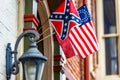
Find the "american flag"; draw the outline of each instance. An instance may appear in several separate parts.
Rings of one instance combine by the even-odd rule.
[[[81,70],[80,70],[81,69],[80,63],[81,63],[80,60],[79,56],[73,56],[73,57],[69,58],[66,61],[65,67],[67,68],[70,74],[73,76],[74,79],[72,79],[72,80],[82,80],[80,78],[81,77]],[[69,76],[66,77],[69,78]],[[71,80],[71,79],[70,80]]]
[[[78,13],[75,7],[74,6],[73,2],[71,1],[73,0],[64,0],[64,2],[59,6],[55,12],[53,12],[49,19],[50,19],[51,22],[53,26],[57,33],[57,34],[61,40],[63,40],[67,38],[70,30],[72,27],[78,24],[81,24],[81,21]]]
[[[70,58],[69,57],[66,61],[66,63],[63,67],[62,65],[62,70],[63,70],[65,74],[68,79],[69,80],[81,80],[81,75],[82,77],[81,73],[82,74],[81,68],[81,64],[79,56],[74,56]]]
[[[78,55],[82,58],[84,58],[89,55],[98,50],[98,42],[96,37],[95,32],[94,26],[89,13],[86,5],[84,5],[78,9],[79,15],[81,19],[82,24],[80,25],[78,25],[72,28],[69,33],[69,39],[76,54],[77,55]]]

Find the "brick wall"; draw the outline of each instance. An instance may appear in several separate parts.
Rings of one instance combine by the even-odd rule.
[[[17,14],[18,15],[17,11],[18,13],[17,7],[18,9],[17,4],[17,0],[0,0],[0,80],[6,80],[6,70],[5,65],[6,67],[5,61],[6,61],[5,57],[6,53],[6,47],[8,42],[9,44],[9,41],[12,45],[12,50],[17,36],[17,19],[18,21],[17,16],[18,18]],[[14,80],[13,78],[12,80]]]

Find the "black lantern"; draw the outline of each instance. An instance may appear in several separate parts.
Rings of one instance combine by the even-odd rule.
[[[37,49],[36,43],[32,43],[29,48],[28,51],[23,54],[19,59],[22,63],[23,67],[24,75],[26,79],[27,80],[36,80],[41,79],[42,74],[41,74],[43,71],[44,63],[47,59],[47,58],[43,56],[41,52]],[[37,75],[34,75],[35,74]]]
[[[22,63],[23,68],[23,72],[25,80],[41,80],[41,78],[44,66],[44,62],[47,61],[47,58],[44,56],[43,55],[37,48],[36,42],[35,41],[39,39],[39,35],[36,31],[32,30],[28,30],[24,32],[18,37],[18,38],[15,45],[14,51],[11,51],[10,42],[8,45],[6,51],[6,70],[7,80],[10,80],[11,74],[17,74],[19,71],[18,65],[19,61]],[[17,61],[17,55],[16,57],[17,53],[17,50],[18,44],[21,39],[23,36],[29,36],[29,41],[30,39],[31,43],[28,50],[24,53],[23,54]],[[12,53],[13,55],[14,61],[12,61]],[[13,64],[11,63],[14,62]]]

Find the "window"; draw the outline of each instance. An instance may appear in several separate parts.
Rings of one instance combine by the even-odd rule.
[[[120,60],[120,49],[119,51],[120,45],[120,38],[119,40],[120,32],[119,30],[120,26],[119,22],[120,16],[120,4],[119,6],[120,0],[96,0],[96,9],[97,7],[96,11],[97,17],[96,16],[97,22],[97,31],[99,44],[98,59],[98,67],[96,76],[96,80],[118,80],[120,79],[119,74],[120,76],[120,72],[119,68],[120,64],[119,58]]]
[[[118,48],[117,50],[118,43],[117,38],[105,38],[105,52],[106,56],[105,54],[106,58],[105,56],[106,60],[106,74],[109,75],[118,74],[118,50],[117,52]]]
[[[118,48],[118,41],[117,43],[118,38],[117,36],[113,37],[110,35],[115,34],[116,36],[117,32],[116,21],[115,6],[115,0],[103,0],[103,7],[104,11],[103,16],[104,14],[103,18],[104,16],[104,35],[108,34],[109,35],[111,36],[107,36],[103,39],[105,39],[105,52],[106,56],[105,54],[106,58],[106,74],[109,75],[118,74],[118,51],[117,46]]]

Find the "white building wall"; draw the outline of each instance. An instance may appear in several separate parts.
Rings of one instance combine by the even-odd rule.
[[[5,57],[6,53],[6,49],[7,43],[11,43],[12,49],[13,51],[13,47],[15,43],[17,35],[17,24],[18,18],[17,20],[18,15],[18,11],[17,0],[0,0],[0,80],[6,80],[6,61],[5,63],[6,59]],[[10,79],[13,80],[15,79]]]

